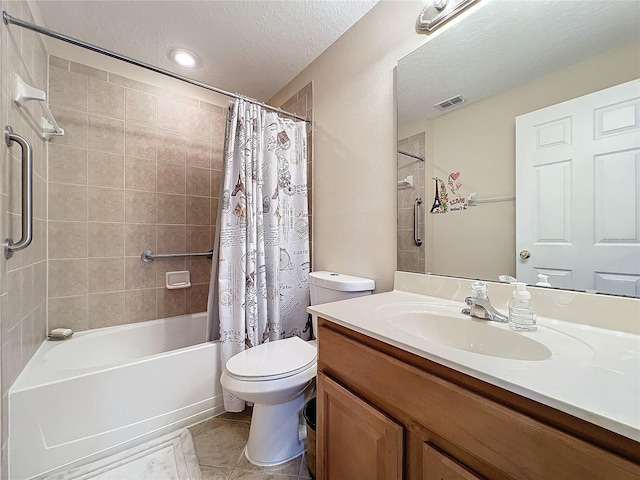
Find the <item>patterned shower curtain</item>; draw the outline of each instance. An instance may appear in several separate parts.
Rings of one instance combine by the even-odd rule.
[[[306,309],[309,304],[308,274],[310,269],[307,194],[307,164],[306,127],[304,123],[281,118],[257,105],[241,100],[229,103],[225,144],[223,180],[218,216],[210,301],[213,325],[219,324],[222,366],[230,358],[246,348],[296,335],[308,340],[311,330]],[[241,411],[244,407],[244,401],[224,391],[224,406],[227,411]]]

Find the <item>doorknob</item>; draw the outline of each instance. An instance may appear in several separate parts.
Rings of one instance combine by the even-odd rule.
[[[527,250],[521,250],[519,254],[520,258],[524,260],[530,258],[531,256],[531,252]]]

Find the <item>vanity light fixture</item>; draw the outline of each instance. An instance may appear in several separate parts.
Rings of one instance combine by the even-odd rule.
[[[417,20],[417,27],[419,31],[425,31],[429,33],[433,31],[441,25],[468,7],[480,0],[429,0],[428,4],[424,7]]]
[[[198,64],[198,60],[195,54],[185,49],[180,48],[178,49],[174,49],[169,52],[169,58],[179,65],[183,67],[190,68],[194,68]]]

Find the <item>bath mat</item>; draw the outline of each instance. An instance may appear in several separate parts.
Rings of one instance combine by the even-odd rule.
[[[202,478],[191,433],[186,428],[148,442],[144,444],[88,464],[46,477],[45,480],[191,480],[201,480]]]

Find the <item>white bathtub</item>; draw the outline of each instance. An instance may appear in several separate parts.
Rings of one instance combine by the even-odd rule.
[[[206,342],[207,330],[206,313],[202,313],[77,333],[69,340],[44,342],[9,391],[9,477],[14,480],[38,477],[45,473],[113,454],[174,430],[191,425],[223,411],[218,342]]]

